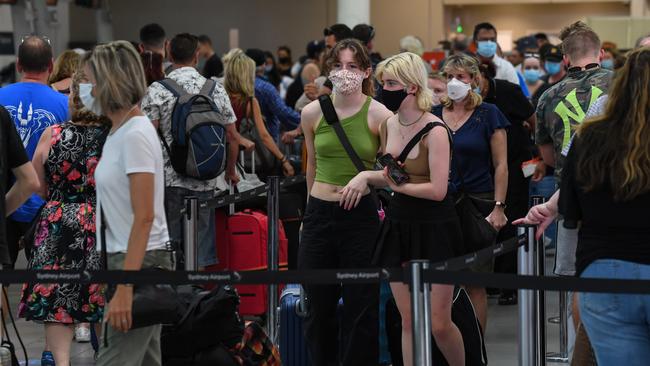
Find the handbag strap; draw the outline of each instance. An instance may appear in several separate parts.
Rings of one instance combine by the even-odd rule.
[[[352,146],[340,123],[340,121],[333,104],[332,100],[329,95],[323,95],[318,98],[324,118],[331,127],[332,127],[344,149],[358,171],[361,172],[367,170],[361,159]],[[378,208],[381,207],[376,191],[372,185],[368,185],[371,196]]]
[[[404,163],[408,156],[411,150],[420,142],[424,135],[428,133],[435,127],[434,122],[430,122],[425,125],[407,144],[399,155],[398,160],[399,162]]]
[[[105,270],[108,270],[108,263],[106,245],[106,230],[107,226],[104,211],[100,204],[100,222],[101,226],[100,231],[101,247],[101,251],[100,253],[102,265]]]

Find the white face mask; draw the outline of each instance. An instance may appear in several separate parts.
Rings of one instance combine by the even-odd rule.
[[[100,106],[96,102],[95,98],[92,94],[93,84],[89,83],[79,83],[79,97],[84,107],[85,108],[90,111],[97,115],[102,115],[102,111]]]
[[[450,99],[454,101],[457,101],[465,98],[471,89],[471,85],[463,82],[455,78],[448,82],[447,87],[447,94]]]

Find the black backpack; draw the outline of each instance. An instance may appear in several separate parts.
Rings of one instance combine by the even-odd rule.
[[[158,82],[175,96],[177,100],[172,113],[171,124],[172,143],[169,145],[159,129],[158,130],[161,139],[170,159],[172,167],[178,174],[188,177],[201,180],[208,180],[218,177],[225,169],[227,152],[226,145],[226,132],[225,127],[220,121],[220,113],[212,97],[217,81],[208,78],[198,94],[190,94],[173,80],[168,78]]]

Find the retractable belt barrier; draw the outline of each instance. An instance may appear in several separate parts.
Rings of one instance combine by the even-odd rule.
[[[409,283],[411,276],[407,268],[364,268],[355,269],[284,270],[278,271],[232,271],[214,272],[192,271],[131,271],[103,270],[99,271],[33,270],[0,270],[0,284],[32,282],[55,283],[160,284],[273,284],[296,283],[326,284],[349,283],[377,283],[383,281]],[[470,272],[464,270],[476,263],[481,263],[526,245],[528,238],[524,233],[516,237],[472,253],[428,265],[428,269],[422,269],[422,283],[430,283],[514,289],[530,289],[534,290],[650,294],[650,280],[629,280],[539,276]],[[201,208],[217,208],[246,201],[269,192],[269,183],[254,189],[198,202]],[[285,187],[305,182],[305,176],[284,177],[278,187]]]

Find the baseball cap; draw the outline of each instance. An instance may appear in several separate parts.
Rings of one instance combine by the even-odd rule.
[[[551,45],[547,47],[543,46],[540,50],[541,58],[545,60],[559,62],[563,60],[563,54],[559,47],[557,46]]]

